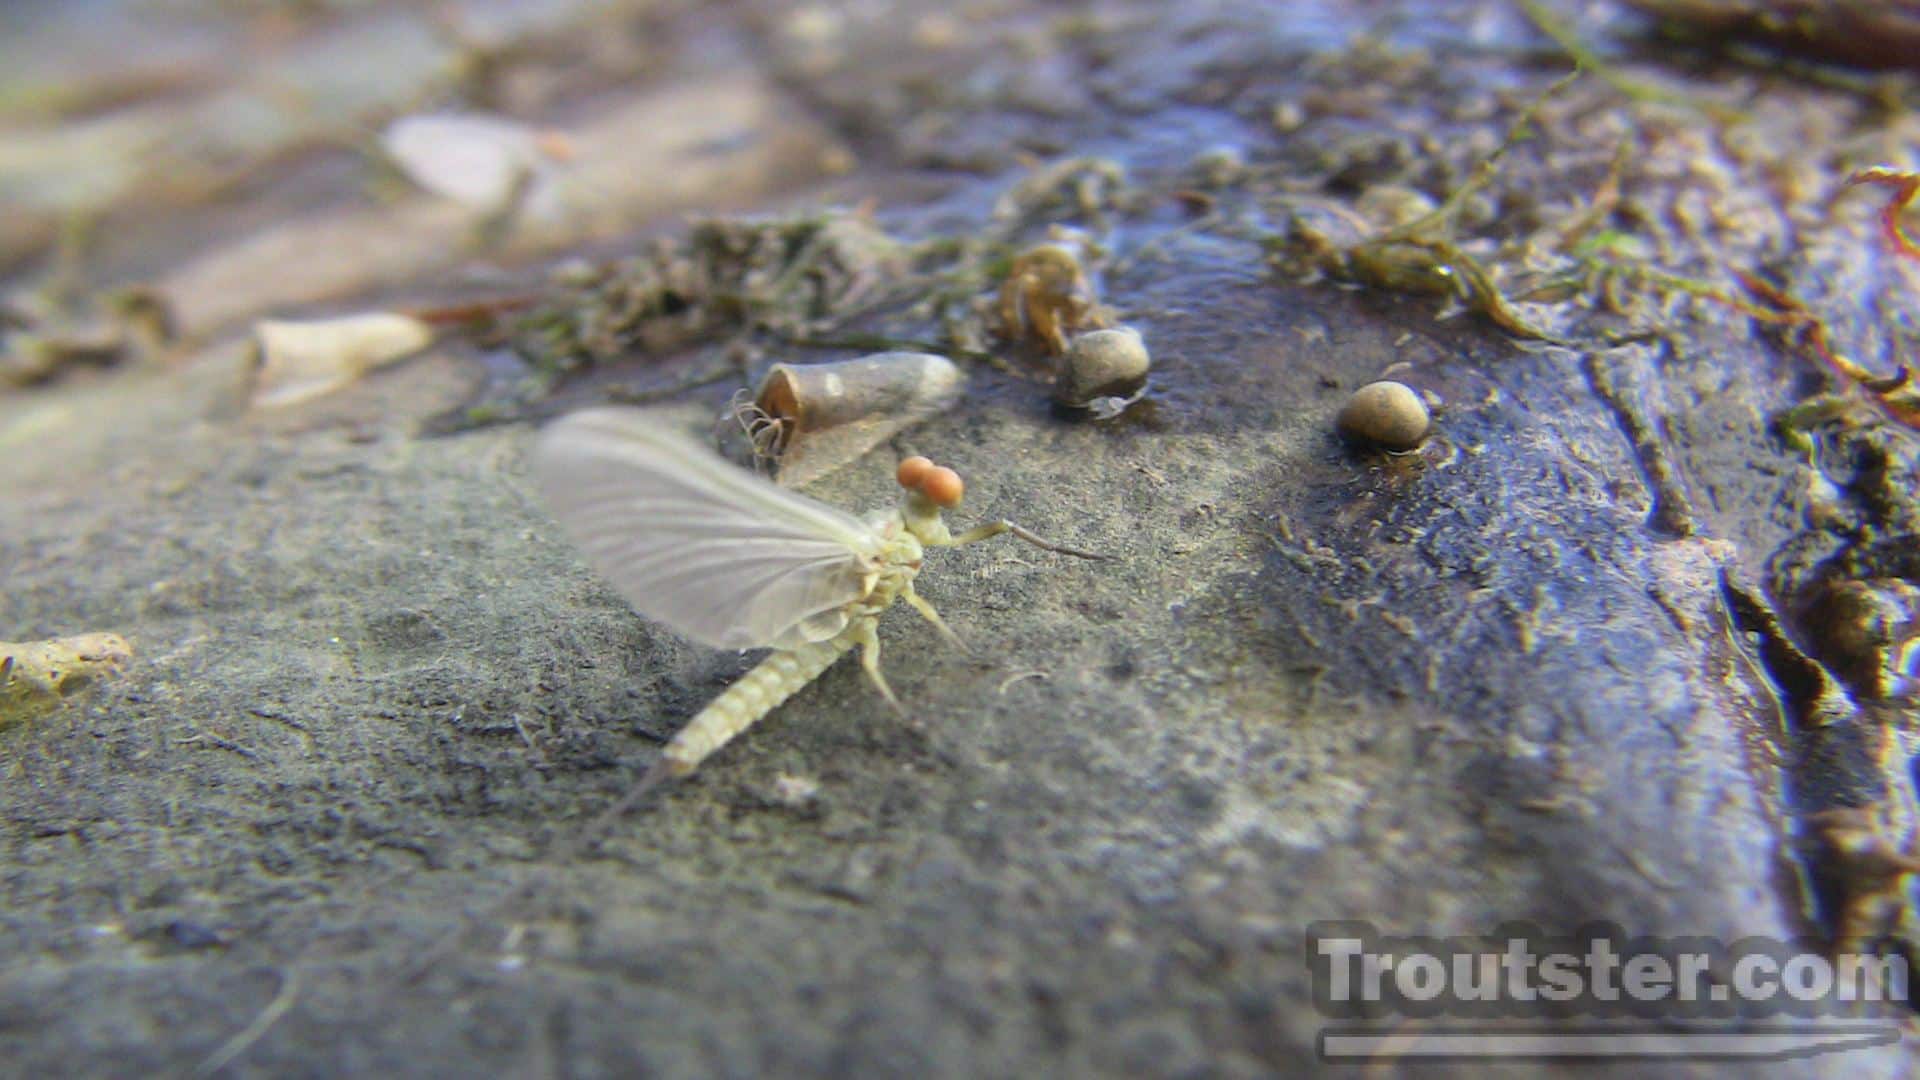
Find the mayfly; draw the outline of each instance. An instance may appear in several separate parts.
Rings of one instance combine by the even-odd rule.
[[[857,646],[865,673],[886,701],[905,714],[879,667],[878,617],[897,600],[904,600],[956,645],[958,640],[913,585],[926,548],[956,546],[1008,533],[1048,550],[1085,558],[1103,557],[1048,542],[1004,519],[952,535],[941,514],[959,505],[964,487],[958,474],[919,456],[902,461],[896,477],[906,493],[899,507],[860,518],[786,489],[733,465],[643,410],[612,407],[577,412],[554,423],[539,438],[532,454],[532,471],[553,514],[576,545],[639,613],[705,645],[728,649],[773,648],[773,652],[694,717],[673,739],[633,792],[605,816],[614,817],[659,781],[685,775]]]

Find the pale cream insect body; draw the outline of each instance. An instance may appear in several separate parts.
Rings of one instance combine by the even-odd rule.
[[[602,407],[567,416],[544,431],[533,452],[533,472],[555,517],[588,558],[642,614],[704,644],[733,649],[768,647],[776,650],[692,719],[670,742],[661,758],[625,804],[658,779],[683,776],[858,645],[866,674],[891,704],[901,706],[879,669],[878,616],[901,598],[955,641],[933,608],[912,587],[926,548],[963,544],[1009,532],[1043,548],[1088,558],[1101,557],[1047,543],[1008,521],[993,522],[954,536],[940,513],[959,504],[964,489],[957,474],[918,457],[901,463],[898,479],[908,492],[899,507],[860,519],[733,466],[646,411]]]

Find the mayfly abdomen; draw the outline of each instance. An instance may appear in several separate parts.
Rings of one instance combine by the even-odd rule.
[[[773,653],[747,673],[698,714],[670,742],[662,755],[670,774],[678,776],[688,775],[709,756],[817,677],[855,643],[854,634],[845,631],[835,638]]]

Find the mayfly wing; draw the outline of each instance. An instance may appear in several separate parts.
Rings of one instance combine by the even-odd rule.
[[[859,519],[739,469],[645,410],[625,408],[598,408],[572,414],[549,426],[536,441],[530,464],[542,497],[571,539],[638,612],[700,642],[720,648],[787,647],[830,637],[847,623],[845,608],[869,592],[883,538]]]

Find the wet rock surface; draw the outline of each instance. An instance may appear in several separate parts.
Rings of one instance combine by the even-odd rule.
[[[1175,15],[1156,6],[922,11],[652,4],[600,16],[642,43],[579,71],[531,52],[510,105],[604,147],[644,129],[649,153],[595,173],[592,212],[479,253],[443,206],[363,197],[325,152],[296,152],[239,192],[188,201],[198,228],[130,227],[91,254],[99,284],[152,278],[181,313],[188,342],[166,356],[0,395],[0,637],[25,642],[93,629],[125,636],[135,661],[76,705],[0,733],[0,837],[6,856],[0,1057],[24,1071],[972,1074],[1261,1074],[1311,1063],[1318,1029],[1302,936],[1312,921],[1366,918],[1390,933],[1479,934],[1518,918],[1561,932],[1600,919],[1640,934],[1795,937],[1899,951],[1920,940],[1905,876],[1870,872],[1911,849],[1913,688],[1915,435],[1857,397],[1790,441],[1773,418],[1839,380],[1752,312],[1594,260],[1620,253],[1743,297],[1729,267],[1761,274],[1819,312],[1858,362],[1885,372],[1913,353],[1920,273],[1880,245],[1877,198],[1837,192],[1866,163],[1914,167],[1915,115],[1855,89],[1627,44],[1614,59],[1671,93],[1648,102],[1589,77],[1543,99],[1536,140],[1503,141],[1568,66],[1508,7],[1245,5]],[[765,362],[850,357],[849,338],[944,345],[969,372],[960,404],[893,441],[968,478],[959,524],[1002,517],[1115,560],[1086,564],[1004,541],[930,554],[919,587],[972,649],[959,654],[909,614],[884,627],[888,677],[929,734],[904,726],[844,663],[589,850],[549,857],[628,787],[682,722],[749,666],[640,621],[563,543],[525,477],[526,421],[609,395],[650,398],[691,429],[706,429]],[[247,411],[245,320],[489,295],[616,296],[605,278],[549,259],[625,260],[700,236],[659,215],[732,206],[791,221],[867,199],[875,262],[726,264],[697,295],[651,254],[644,303],[577,322],[604,331],[557,363],[537,322],[461,338],[295,410]],[[993,268],[1058,225],[1089,234],[1098,297],[1153,350],[1148,396],[1108,422],[1075,421],[1050,405],[1046,358],[992,335]],[[1355,388],[1390,377],[1442,402],[1417,453],[1373,454],[1343,444],[1334,419]],[[860,511],[895,499],[886,447],[807,488]],[[299,55],[405,16],[360,13],[276,39]],[[1496,153],[1501,171],[1437,233],[1395,233],[1446,203]],[[1550,294],[1542,278],[1579,272],[1615,282],[1614,295]],[[1614,189],[1601,255],[1569,234]],[[1431,279],[1481,266],[1505,299]],[[397,109],[440,76],[434,67],[381,92]],[[1846,1059],[1875,1072],[1909,1067],[1897,1045]],[[203,116],[185,88],[167,116]]]

